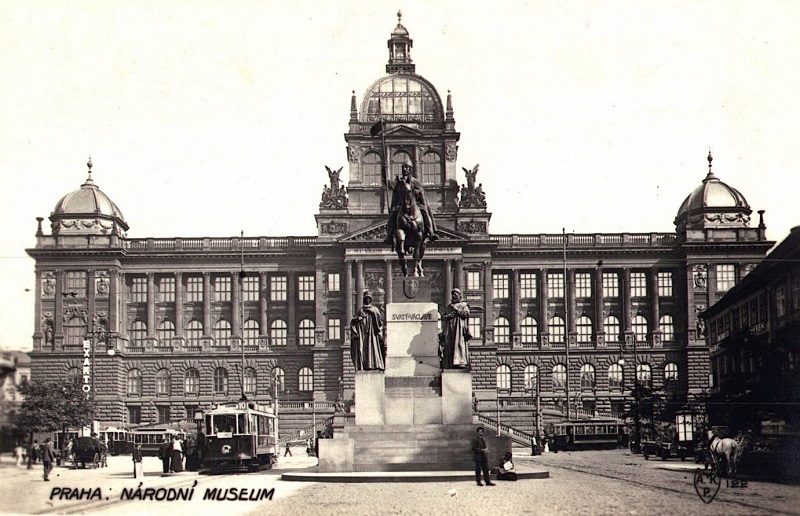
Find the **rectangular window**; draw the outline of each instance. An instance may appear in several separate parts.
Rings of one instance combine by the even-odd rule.
[[[609,298],[617,298],[620,296],[619,289],[619,278],[618,273],[614,272],[603,272],[602,276],[603,280],[603,291],[604,297]]]
[[[467,271],[466,276],[466,290],[481,290],[480,275],[480,271]]]
[[[749,311],[746,303],[741,305],[740,309],[741,315],[741,327],[744,329],[748,329],[750,326]]]
[[[630,291],[631,297],[647,297],[647,290],[646,273],[642,272],[632,272],[630,275]]]
[[[548,299],[560,298],[564,298],[564,277],[563,273],[548,273],[547,278]]]
[[[314,301],[315,297],[314,275],[299,275],[298,278],[298,301]]]
[[[166,423],[170,422],[170,406],[157,406],[158,416],[158,423]]]
[[[218,276],[214,278],[214,286],[216,301],[223,302],[227,302],[231,301],[231,276]]]
[[[499,299],[505,299],[509,297],[509,279],[508,274],[504,273],[493,273],[492,277],[493,283],[493,297]]]
[[[576,273],[575,277],[576,285],[576,298],[588,298],[592,297],[592,281],[590,273]]]
[[[259,300],[259,277],[247,276],[243,278],[243,291],[244,301],[248,301],[251,302]]]
[[[127,409],[128,415],[128,419],[127,424],[141,424],[141,406],[128,406]]]
[[[198,276],[190,276],[186,278],[186,300],[189,302],[203,302],[203,278]]]
[[[795,311],[800,308],[800,276],[795,276],[792,280],[792,310]]]
[[[341,319],[337,318],[329,318],[328,321],[328,340],[337,340],[341,339]]]
[[[132,277],[130,289],[131,289],[130,302],[137,303],[146,303],[147,299],[147,278],[143,277]]]
[[[658,291],[659,297],[673,297],[673,281],[672,272],[668,271],[659,271],[657,274]]]
[[[274,276],[270,277],[270,301],[287,301],[287,277],[282,275],[279,276]]]
[[[327,278],[328,288],[328,292],[340,292],[340,273],[328,273]]]
[[[478,342],[482,341],[481,328],[481,317],[469,317],[468,322],[468,328],[472,338]]]
[[[718,264],[716,268],[717,274],[717,291],[729,291],[735,284],[735,268],[733,264]]]
[[[529,299],[538,297],[537,284],[537,275],[534,273],[520,273],[520,292],[521,298],[525,299]]]
[[[65,288],[64,292],[72,297],[85,298],[87,294],[87,273],[84,271],[71,271],[66,272],[65,281]]]
[[[776,306],[776,313],[777,317],[783,317],[786,313],[786,303],[785,290],[784,286],[777,287],[775,292]]]
[[[176,285],[174,277],[160,277],[158,283],[158,302],[163,303],[170,303],[175,302],[175,293]]]

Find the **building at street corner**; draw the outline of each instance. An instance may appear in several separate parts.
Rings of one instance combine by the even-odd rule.
[[[281,401],[332,404],[340,392],[348,403],[354,390],[354,373],[349,354],[349,322],[365,289],[383,309],[399,270],[396,256],[384,242],[389,200],[381,171],[385,144],[389,177],[400,176],[403,160],[411,160],[435,216],[439,240],[429,245],[423,262],[433,301],[443,310],[454,287],[460,288],[472,310],[469,320],[473,386],[480,411],[499,401],[503,418],[510,422],[522,408],[528,413],[518,426],[531,429],[532,398],[538,393],[543,404],[564,404],[568,391],[574,408],[605,414],[622,411],[635,377],[681,402],[709,390],[709,341],[700,313],[719,300],[761,262],[773,243],[766,240],[762,210],[756,217],[741,192],[721,181],[699,155],[696,185],[686,185],[688,197],[677,200],[674,233],[495,234],[490,231],[492,192],[484,190],[476,169],[459,162],[454,100],[416,72],[410,35],[399,19],[388,41],[389,57],[384,73],[349,101],[349,129],[344,135],[347,163],[320,175],[326,182],[316,217],[317,235],[232,238],[127,238],[130,221],[93,179],[91,161],[86,182],[57,201],[46,226],[40,217],[35,246],[26,251],[35,259],[36,294],[31,375],[37,379],[80,382],[97,393],[100,421],[127,425],[191,418],[196,408],[246,395],[251,400],[269,401],[277,387]],[[338,177],[346,165],[347,185]],[[343,99],[343,116],[348,116],[347,99]]]

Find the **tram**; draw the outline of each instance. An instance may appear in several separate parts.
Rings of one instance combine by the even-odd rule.
[[[108,448],[108,453],[113,456],[132,452],[127,444],[128,438],[128,432],[127,430],[114,427],[107,427],[99,431],[99,439],[107,444]]]
[[[167,427],[152,427],[140,427],[128,431],[128,439],[125,453],[131,454],[135,445],[141,445],[142,456],[158,456],[160,447],[165,439],[170,441],[176,438],[186,439],[187,435],[185,431]]]
[[[205,435],[203,445],[203,460],[202,469],[209,472],[222,471],[256,471],[263,468],[269,468],[277,461],[278,419],[274,414],[272,407],[254,402],[241,401],[233,403],[224,404],[203,413]]]
[[[623,442],[625,429],[625,425],[615,420],[583,420],[579,421],[570,421],[554,424],[555,433],[551,447],[551,451],[557,451],[561,450],[568,451],[594,449],[613,449],[619,446]]]

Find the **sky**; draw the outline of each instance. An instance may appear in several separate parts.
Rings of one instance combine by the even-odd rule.
[[[0,286],[5,302],[0,314],[0,348],[30,350],[33,330],[34,263],[24,251],[35,246],[36,216],[48,218],[58,200],[84,183],[91,155],[94,181],[123,211],[131,238],[164,237],[313,235],[326,166],[347,168],[345,141],[352,90],[360,103],[369,85],[385,74],[389,35],[396,25],[398,9],[414,43],[411,55],[418,73],[432,82],[443,99],[451,91],[459,143],[457,170],[480,164],[478,179],[486,192],[493,234],[561,233],[671,232],[679,205],[708,173],[707,154],[711,149],[715,176],[744,194],[754,212],[764,209],[768,239],[781,241],[800,220],[794,209],[800,148],[795,141],[800,122],[799,1],[780,1],[437,1],[233,1],[81,1],[0,2],[0,209],[6,223],[0,241]]]

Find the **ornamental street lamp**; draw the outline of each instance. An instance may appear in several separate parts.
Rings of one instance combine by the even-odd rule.
[[[634,436],[630,443],[630,448],[632,453],[640,453],[641,449],[641,444],[640,440],[641,432],[640,405],[640,397],[638,377],[638,356],[636,344],[636,333],[625,334],[625,350],[629,349],[628,347],[629,343],[632,347],[634,376],[634,386],[633,390],[635,406],[634,407]],[[621,366],[625,364],[625,361],[622,357],[618,362]]]

